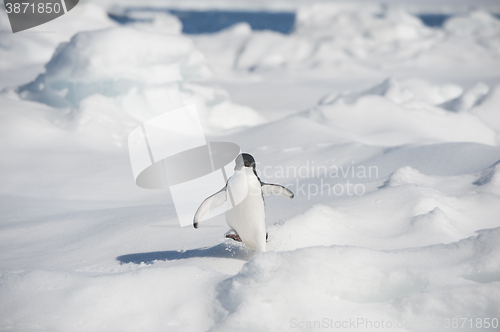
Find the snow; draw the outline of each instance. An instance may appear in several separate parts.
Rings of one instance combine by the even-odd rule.
[[[76,33],[80,31],[96,30],[117,25],[107,15],[106,10],[100,6],[92,3],[83,3],[76,7],[71,11],[71,15],[65,15],[56,20],[51,21],[45,24],[17,34],[13,34],[5,11],[0,11],[0,29],[2,32],[2,37],[0,40],[0,70],[4,71],[19,70],[27,67],[44,65],[49,60],[58,44],[68,40]],[[15,74],[8,77],[15,77]],[[2,87],[6,86],[2,83]]]
[[[326,97],[321,100],[319,110],[325,117],[326,121],[331,121],[333,125],[349,130],[351,134],[357,135],[357,140],[370,144],[389,146],[393,144],[399,145],[418,142],[455,141],[475,142],[490,145],[496,145],[496,132],[478,118],[467,113],[459,112],[470,108],[479,103],[489,89],[485,84],[475,86],[458,97],[441,104],[442,108],[438,108],[423,101],[413,98],[414,94],[409,90],[401,89],[397,81],[391,80],[386,80],[380,84],[361,92],[342,93],[335,97]],[[385,118],[384,122],[376,121]],[[447,126],[450,130],[444,130]]]
[[[78,33],[73,36],[69,42],[60,44],[50,60],[45,66],[45,72],[41,74],[33,81],[20,87],[18,91],[22,98],[40,102],[56,108],[79,108],[80,123],[84,126],[88,124],[88,119],[95,121],[94,112],[105,105],[106,113],[125,108],[127,113],[137,124],[163,112],[178,108],[185,104],[194,103],[203,115],[209,130],[213,127],[228,129],[252,126],[266,122],[265,118],[249,107],[232,103],[224,90],[203,84],[212,74],[203,54],[197,50],[190,39],[180,34],[179,20],[167,14],[162,14],[149,25],[139,23],[132,25]],[[114,132],[118,145],[123,145],[123,140],[128,134]],[[233,108],[236,116],[232,115],[233,119],[228,121],[227,108]],[[94,129],[87,126],[87,130],[93,134]],[[118,110],[116,116],[123,117]]]
[[[399,8],[376,3],[359,7],[355,4],[331,3],[317,3],[298,7],[295,29],[289,36],[270,31],[256,31],[252,34],[244,33],[245,29],[241,28],[222,32],[214,36],[201,35],[193,38],[198,47],[211,59],[232,58],[225,61],[226,66],[222,67],[219,61],[215,61],[215,70],[223,72],[229,67],[243,70],[262,71],[272,68],[315,69],[346,76],[375,74],[388,76],[407,73],[418,77],[423,72],[444,72],[449,76],[457,73],[456,68],[460,67],[460,73],[472,76],[480,72],[483,77],[498,75],[498,20],[490,13],[479,10],[453,17],[446,21],[443,30],[425,26],[421,20]],[[220,48],[214,46],[225,41],[230,48]]]
[[[183,1],[167,0],[145,0],[138,3],[132,0],[125,0],[118,2],[111,0],[99,0],[100,3],[114,9],[122,7],[129,7],[173,8],[183,10],[196,10],[200,11],[209,10],[261,11],[296,11],[299,7],[312,3],[308,0],[276,0],[272,1],[262,0],[243,0],[239,1],[225,0],[187,0]],[[475,8],[479,8],[491,11],[496,13],[500,12],[500,6],[496,0],[476,0],[472,2],[469,0],[422,0],[417,2],[405,0],[385,0],[384,2],[392,7],[401,8],[411,13],[436,13],[457,14],[467,12]],[[372,6],[373,0],[352,0],[348,3],[354,3],[354,6],[361,7]],[[316,0],[314,3],[328,4],[340,2],[329,0]]]
[[[244,22],[214,34],[183,35],[180,20],[164,11],[128,14],[142,20],[121,26],[109,19],[106,10],[123,10],[126,2],[84,2],[64,16],[32,30],[16,34],[4,33],[0,41],[0,244],[0,331],[235,331],[270,331],[348,329],[411,331],[445,330],[446,318],[467,318],[463,331],[496,330],[476,327],[476,319],[500,319],[500,86],[499,21],[493,14],[494,3],[460,1],[454,9],[444,0],[434,7],[435,12],[454,14],[442,27],[429,28],[412,14],[430,9],[429,2],[348,3],[284,1],[233,3],[195,0],[178,5],[193,8],[297,9],[297,27],[289,36],[270,31],[254,31]],[[207,141],[233,142],[256,158],[259,175],[264,182],[284,184],[296,194],[292,201],[278,196],[266,196],[267,252],[258,253],[223,236],[228,229],[222,215],[200,223],[199,229],[179,226],[170,190],[147,190],[135,186],[127,146],[128,134],[143,122],[191,103],[197,106]],[[0,13],[1,30],[10,29],[5,14]],[[158,7],[173,4],[167,1],[150,3]]]
[[[235,276],[222,282],[218,288],[223,308],[229,315],[229,319],[223,323],[221,330],[239,329],[260,330],[280,330],[286,322],[288,327],[293,327],[290,317],[294,317],[295,321],[320,321],[324,318],[340,320],[344,317],[360,317],[373,321],[378,320],[408,322],[425,316],[429,325],[434,318],[452,315],[497,314],[497,309],[487,303],[496,303],[499,294],[497,286],[486,286],[495,281],[486,279],[486,284],[472,281],[482,273],[491,273],[495,268],[499,253],[495,236],[496,230],[463,240],[451,245],[438,245],[434,247],[391,251],[374,251],[366,248],[333,246],[308,248],[289,252],[267,253],[254,258]],[[408,330],[425,331],[425,328],[413,328]],[[279,292],[279,297],[275,289],[292,290]]]

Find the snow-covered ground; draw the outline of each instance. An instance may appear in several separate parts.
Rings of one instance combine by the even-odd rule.
[[[295,30],[287,36],[273,31],[254,31],[244,22],[214,34],[183,35],[181,21],[163,11],[134,13],[148,19],[121,26],[106,15],[126,2],[82,2],[65,16],[28,31],[12,34],[5,12],[0,11],[0,314],[0,331],[309,331],[314,330],[471,331],[499,331],[500,305],[500,25],[494,1],[470,1],[459,1],[455,7],[448,2],[390,1],[385,5],[367,1],[345,4],[322,1],[311,4],[299,1],[248,2],[246,9],[297,10]],[[244,246],[223,238],[228,228],[222,215],[201,224],[199,229],[180,227],[169,190],[143,190],[134,184],[126,142],[130,131],[148,119],[191,103],[197,105],[208,141],[232,141],[256,158],[261,180],[284,184],[296,194],[292,201],[273,196],[266,197],[268,252],[256,254]],[[428,27],[410,12],[431,12],[453,14],[441,27]],[[225,1],[189,1],[190,8],[238,8]],[[155,1],[148,4],[174,6],[172,2]]]

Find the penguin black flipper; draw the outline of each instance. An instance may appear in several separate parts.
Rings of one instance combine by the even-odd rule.
[[[205,217],[214,209],[222,205],[226,200],[226,194],[227,184],[221,190],[205,199],[200,206],[196,212],[193,220],[193,224],[194,228],[198,228],[198,223]]]
[[[290,199],[294,198],[294,196],[293,192],[283,186],[282,186],[278,184],[272,184],[261,182],[262,193],[265,195],[281,195]]]

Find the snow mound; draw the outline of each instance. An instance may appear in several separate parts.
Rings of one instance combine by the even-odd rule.
[[[432,210],[418,215],[412,218],[410,223],[413,227],[414,231],[418,231],[422,229],[431,234],[430,237],[440,237],[441,233],[448,235],[456,235],[453,237],[460,240],[460,232],[456,228],[452,226],[452,223],[446,214],[438,206]],[[444,241],[444,243],[448,243],[453,241]],[[407,237],[406,233],[403,237]]]
[[[213,106],[208,117],[208,122],[215,127],[226,129],[232,129],[241,127],[245,128],[251,125],[256,125],[265,123],[266,121],[263,116],[256,112],[251,108],[247,106],[237,105],[228,101],[224,101],[214,106]]]
[[[306,160],[310,158],[320,165],[344,165],[351,165],[350,157],[356,151],[354,169],[374,167],[377,171],[375,177],[360,177],[355,175],[347,177],[335,177],[320,175],[302,175],[297,183],[294,178],[291,189],[295,192],[298,205],[313,206],[307,209],[296,209],[288,215],[282,211],[274,212],[275,201],[269,203],[269,218],[278,222],[268,228],[269,233],[268,250],[282,251],[321,245],[361,246],[379,250],[389,250],[454,242],[473,235],[476,230],[500,226],[497,216],[500,211],[497,194],[498,190],[494,185],[482,185],[472,184],[482,175],[488,181],[490,173],[483,171],[500,158],[500,149],[472,143],[447,143],[421,146],[406,146],[370,151],[371,156],[363,160],[359,145],[348,144],[334,148],[329,147],[300,151],[300,157]],[[301,164],[293,161],[299,157],[292,155],[279,163],[300,168]],[[353,183],[366,189],[366,193],[360,196],[353,194]],[[344,186],[344,194],[332,194],[330,190],[337,190],[335,186]],[[345,192],[346,181],[351,181],[351,194]],[[276,181],[285,184],[289,181],[278,175]],[[265,171],[259,175],[265,179],[273,175]],[[332,158],[332,156],[347,156],[348,164],[340,157]],[[324,159],[318,155],[326,155]]]
[[[235,68],[251,70],[276,68],[295,65],[305,61],[310,57],[314,47],[314,43],[306,39],[299,36],[286,36],[276,32],[266,31],[255,32],[247,40],[238,56],[235,60]]]
[[[250,108],[232,103],[224,90],[202,83],[212,75],[204,55],[196,49],[192,41],[179,33],[178,22],[162,15],[155,19],[154,24],[138,24],[95,31],[78,33],[67,43],[61,44],[45,67],[45,73],[38,76],[36,80],[19,88],[18,92],[22,98],[44,103],[52,107],[78,109],[74,116],[83,127],[95,113],[95,109],[114,109],[118,123],[122,122],[118,113],[121,109],[137,123],[189,104],[195,104],[209,133],[238,128],[245,128],[264,123],[265,119]],[[119,133],[117,141],[123,141],[123,135]],[[111,115],[108,111],[108,122],[113,122]],[[91,133],[93,128],[84,129]]]
[[[368,4],[362,7],[356,4],[316,3],[316,4],[304,6],[298,10],[297,15],[296,32],[299,34],[313,34],[315,39],[334,36],[344,42],[353,37],[355,44],[367,43],[363,46],[373,46],[372,41],[382,42],[399,41],[418,39],[427,36],[432,35],[433,31],[425,26],[419,19],[401,10],[385,7],[380,4]]]
[[[450,100],[440,105],[443,108],[451,111],[458,112],[466,111],[472,109],[472,108],[481,104],[487,96],[490,89],[486,84],[482,83],[478,83],[466,91],[458,97]]]
[[[500,20],[486,12],[477,11],[448,19],[443,28],[429,28],[418,18],[395,6],[378,4],[354,4],[322,2],[300,6],[297,11],[294,31],[289,36],[270,31],[246,31],[244,36],[236,36],[228,30],[209,36],[198,36],[194,38],[197,45],[205,54],[217,64],[217,70],[223,72],[231,68],[247,71],[258,71],[263,72],[280,68],[305,69],[317,69],[339,75],[348,75],[385,74],[403,69],[415,74],[421,71],[454,73],[458,66],[462,72],[491,74],[498,73],[500,41],[498,29]],[[227,49],[214,46],[224,44],[228,45]]]
[[[370,88],[357,92],[343,92],[323,97],[318,104],[318,108],[333,128],[342,128],[355,134],[357,140],[364,143],[380,145],[398,145],[425,141],[430,143],[441,142],[475,142],[495,146],[497,133],[490,127],[473,114],[466,112],[451,112],[424,101],[435,99],[435,94],[421,100],[416,96],[423,93],[424,89],[418,89],[418,93],[413,93],[409,84],[406,89],[394,79],[388,79]],[[480,84],[461,96],[458,103],[470,107],[479,103],[484,97],[483,92],[487,91],[487,86]],[[455,103],[452,99],[451,103]]]
[[[472,235],[478,229],[496,227],[500,225],[492,215],[500,210],[496,208],[494,213],[490,206],[498,200],[489,193],[474,193],[470,183],[460,184],[464,188],[471,187],[464,191],[466,195],[445,194],[433,187],[444,188],[451,187],[456,178],[430,186],[409,184],[382,188],[365,197],[355,197],[356,204],[342,200],[338,201],[327,200],[328,196],[323,200],[325,204],[316,205],[302,214],[269,227],[268,251],[285,251],[308,247],[336,245],[347,246],[360,246],[380,250],[389,250],[454,242]],[[478,205],[479,200],[483,201],[480,205],[485,209],[484,213],[472,212],[473,207]]]
[[[485,98],[483,102],[479,105],[471,109],[471,113],[475,114],[478,117],[483,121],[489,126],[497,131],[497,144],[500,144],[500,112],[498,112],[498,106],[500,103],[500,86],[495,86],[492,90]]]
[[[340,68],[369,68],[377,68],[382,58],[388,63],[392,61],[403,61],[414,57],[434,44],[442,33],[427,27],[417,18],[402,11],[384,7],[379,4],[364,4],[362,8],[356,4],[330,3],[317,3],[301,6],[297,11],[295,29],[289,36],[270,31],[255,31],[246,34],[245,38],[231,39],[237,43],[237,52],[231,47],[225,53],[225,57],[234,57],[225,64],[246,70],[263,70],[282,67],[293,68],[308,68],[322,66]],[[208,40],[218,43],[228,39],[228,31],[223,31],[210,37],[195,37],[197,44],[209,58],[219,58],[224,51],[213,47]]]
[[[463,71],[471,70],[474,71],[484,69],[484,74],[496,69],[499,60],[498,55],[500,48],[499,35],[500,37],[500,20],[491,14],[483,11],[473,11],[463,15],[459,15],[451,18],[446,21],[443,28],[444,35],[434,47],[427,52],[422,53],[418,58],[416,64],[425,67],[433,65],[439,69],[460,66]]]
[[[482,187],[481,191],[491,192],[500,195],[500,160],[494,164],[483,171],[477,180],[473,182],[474,185]]]
[[[363,65],[369,65],[374,64],[374,60],[384,56],[388,62],[396,60],[400,61],[415,56],[417,52],[429,46],[433,39],[438,33],[424,26],[420,20],[404,12],[385,9],[378,5],[371,5],[361,8],[354,6],[322,3],[301,7],[298,11],[295,31],[292,35],[286,36],[270,32],[262,33],[254,33],[247,43],[243,52],[239,58],[238,67],[250,69],[286,66],[295,66],[304,67],[321,65],[336,66],[346,62],[363,61]]]
[[[333,94],[329,94],[323,97],[319,100],[318,105],[324,105],[333,104],[338,102],[342,102],[346,104],[354,104],[361,98],[365,96],[372,95],[384,97],[395,103],[402,103],[413,99],[414,95],[410,90],[402,88],[399,82],[392,78],[388,78],[377,85],[361,91],[350,91]]]
[[[480,171],[489,166],[500,158],[500,148],[472,143],[445,143],[443,144],[417,146],[410,146],[405,149],[397,148],[389,149],[387,155],[374,157],[370,162],[380,162],[379,166],[381,174],[387,174],[393,172],[395,167],[409,165],[425,175],[451,176],[467,174]]]
[[[477,41],[486,42],[490,47],[499,46],[498,39],[500,35],[500,21],[490,13],[478,10],[477,11],[473,11],[465,15],[453,17],[446,21],[444,25],[445,30],[456,35],[464,37],[474,37],[481,39]]]
[[[42,101],[53,106],[77,105],[80,101],[90,95],[97,93],[108,96],[113,96],[126,93],[133,86],[145,87],[163,84],[172,84],[184,81],[200,80],[209,77],[210,72],[201,53],[196,50],[190,40],[182,36],[159,33],[146,33],[137,29],[126,27],[118,27],[98,31],[77,33],[68,43],[60,45],[50,61],[46,64],[46,72],[38,77],[36,81],[20,89],[21,95],[28,99]]]
[[[461,98],[464,94],[462,88],[455,84],[446,84],[440,85],[432,84],[423,80],[413,79],[400,81],[392,78],[387,78],[379,84],[361,91],[347,91],[338,93],[328,94],[323,97],[318,101],[318,105],[324,105],[333,104],[340,101],[347,104],[352,104],[356,102],[361,98],[368,95],[375,95],[387,98],[393,102],[399,104],[410,102],[423,102],[432,105],[439,105],[452,100]],[[468,99],[481,93],[488,90],[488,86],[478,83],[475,88],[471,89],[469,95]],[[476,99],[471,103],[468,104],[473,104],[478,100]]]
[[[245,22],[241,22],[219,32],[219,33],[211,35],[192,35],[191,37],[195,44],[205,55],[214,69],[223,74],[229,71],[230,73],[237,65],[239,56],[244,50],[245,44],[252,34],[251,26]]]
[[[278,329],[284,325],[292,327],[300,321],[304,327],[307,321],[312,324],[316,321],[335,323],[337,317],[360,317],[359,303],[368,316],[363,319],[391,321],[394,327],[397,321],[411,320],[420,322],[421,326],[413,327],[411,331],[428,331],[423,321],[430,325],[434,318],[461,315],[483,316],[497,312],[500,293],[497,286],[500,251],[497,244],[500,233],[499,228],[480,232],[480,234],[453,244],[432,246],[423,248],[392,251],[376,251],[353,247],[319,247],[279,253],[271,252],[253,257],[237,275],[222,282],[217,287],[219,303],[225,319],[219,323],[219,330],[233,330],[245,327],[253,330]],[[472,282],[483,275],[494,276],[485,283]]]
[[[419,79],[404,79],[406,80],[397,81],[402,89],[412,94],[415,101],[423,101],[433,105],[438,105],[460,96],[463,92],[464,89],[460,86],[456,84],[435,84]]]
[[[10,33],[11,28],[5,11],[0,11],[0,28],[3,32],[0,41],[0,71],[12,70],[31,65],[40,65],[46,63],[51,57],[59,43],[67,41],[77,32],[82,31],[97,30],[118,25],[109,18],[105,9],[97,4],[91,3],[79,3],[68,15],[64,15],[55,20],[46,23],[41,26],[35,27],[27,31],[14,34]]]
[[[205,290],[221,280],[221,274],[209,269],[193,266],[183,266],[158,269],[152,269],[142,265],[142,269],[125,272],[116,271],[107,275],[87,273],[34,270],[27,272],[4,275],[0,277],[2,300],[1,311],[13,320],[0,319],[0,329],[14,329],[33,330],[43,326],[55,331],[63,331],[71,328],[97,330],[109,330],[118,329],[124,331],[141,330],[146,326],[149,331],[160,331],[166,329],[173,331],[185,331],[187,325],[193,330],[205,330],[213,324],[213,320],[205,309],[213,303],[211,294]],[[150,312],[156,312],[160,307],[166,311],[151,319]],[[83,309],[92,319],[81,318]]]
[[[391,175],[386,184],[389,186],[395,186],[407,184],[421,184],[428,185],[433,183],[434,181],[417,170],[410,167],[411,166],[406,166],[399,169]]]

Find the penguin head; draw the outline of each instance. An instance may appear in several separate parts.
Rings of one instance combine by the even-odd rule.
[[[244,167],[250,167],[254,169],[255,171],[256,164],[255,160],[252,155],[245,153],[241,153],[236,159],[236,164],[234,170],[237,171],[241,170]]]

